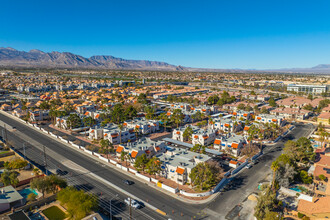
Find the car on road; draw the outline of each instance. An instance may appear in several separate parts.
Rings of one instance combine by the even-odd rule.
[[[69,173],[66,171],[62,171],[61,169],[57,169],[56,172],[57,175],[62,176],[64,176]]]
[[[134,184],[134,182],[129,180],[124,180],[123,182],[128,185],[130,185]]]
[[[131,205],[131,207],[135,208],[133,209],[137,209],[141,208],[141,206],[136,200],[129,198],[128,198],[124,200],[125,202],[128,206]]]
[[[251,164],[247,164],[246,168],[249,169],[253,166]]]

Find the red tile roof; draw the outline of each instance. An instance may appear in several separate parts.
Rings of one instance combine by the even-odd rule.
[[[118,146],[116,152],[121,153],[124,148],[122,146]]]
[[[184,173],[185,169],[178,167],[177,166],[176,172],[182,175]]]

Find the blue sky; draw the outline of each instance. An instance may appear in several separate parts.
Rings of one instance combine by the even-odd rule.
[[[163,61],[173,64],[194,67],[217,68],[233,68],[264,69],[294,67],[310,67],[323,63],[330,64],[330,0],[299,0],[235,0],[195,1],[175,0],[151,1],[141,0],[137,1],[115,0],[102,1],[50,0],[31,1],[1,0],[0,5],[1,10],[0,29],[0,47],[12,47],[19,50],[28,50],[36,48],[47,52],[56,51],[68,51],[88,57],[94,55],[110,55],[130,59],[143,59]]]

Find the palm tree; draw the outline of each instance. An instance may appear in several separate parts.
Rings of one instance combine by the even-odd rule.
[[[275,186],[275,178],[277,170],[281,167],[280,166],[278,162],[279,161],[274,161],[271,166],[271,168],[273,171],[273,181],[272,185],[274,192],[276,191]]]
[[[126,161],[126,167],[127,165],[127,158],[128,152],[122,151],[121,154],[120,158],[122,162],[125,161]]]
[[[127,161],[130,161],[131,157],[129,153],[128,152],[125,156],[125,160],[126,166],[127,168]]]
[[[138,135],[140,131],[139,127],[136,126],[134,129],[134,130],[136,137],[136,141],[138,139]]]

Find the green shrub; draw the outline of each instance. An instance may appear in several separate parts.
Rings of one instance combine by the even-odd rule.
[[[305,215],[299,212],[298,213],[298,218],[303,218]]]

